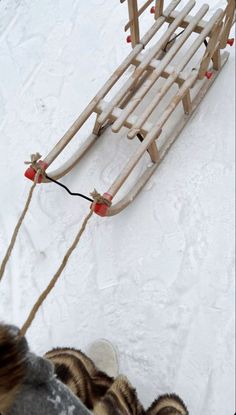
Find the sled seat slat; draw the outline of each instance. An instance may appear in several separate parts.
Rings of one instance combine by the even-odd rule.
[[[161,77],[166,79],[172,74],[174,70],[174,66],[170,64],[162,71],[161,76]],[[147,68],[147,70],[151,71],[155,70],[160,67],[161,60],[157,59],[153,59],[150,63]],[[178,84],[185,81],[187,77],[187,74],[182,72],[181,72],[178,77],[176,81]],[[144,56],[143,54],[139,54],[135,59],[133,62],[134,65],[137,66],[141,63],[144,58]]]
[[[170,15],[166,15],[164,11],[163,15],[165,16],[166,20],[166,22],[170,24],[178,17],[179,13],[178,11],[173,11]],[[191,23],[194,18],[192,15],[188,15],[182,20],[179,26],[180,27],[181,27],[184,29]],[[206,20],[202,19],[196,26],[194,30],[194,32],[198,33],[200,34],[206,26],[208,22]]]
[[[133,128],[133,127],[138,120],[138,116],[136,115],[130,115],[132,116],[128,117],[124,125],[126,127],[130,129]],[[115,107],[110,115],[110,120],[113,122],[117,120],[121,115],[123,110],[117,107]],[[143,135],[144,135],[148,134],[151,129],[153,128],[153,124],[149,122],[146,122],[142,127],[140,131]],[[95,110],[97,114],[101,114],[107,106],[107,102],[105,100],[101,100]]]

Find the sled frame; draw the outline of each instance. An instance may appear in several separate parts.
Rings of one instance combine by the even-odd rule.
[[[235,0],[228,0],[225,10],[219,9],[210,18],[206,19],[209,7],[206,3],[194,14],[189,14],[196,5],[196,0],[189,0],[186,6],[176,10],[182,0],[173,0],[164,8],[164,1],[160,0],[156,1],[154,17],[154,23],[145,35],[141,39],[139,21],[141,16],[150,5],[151,1],[146,1],[140,9],[137,0],[120,0],[121,3],[128,2],[129,20],[124,30],[130,30],[132,50],[65,134],[44,159],[40,161],[42,167],[45,171],[61,153],[92,114],[96,114],[96,121],[92,133],[69,160],[63,164],[58,169],[47,173],[52,179],[57,180],[69,173],[78,163],[95,143],[100,140],[105,127],[109,126],[113,132],[117,133],[124,127],[128,129],[127,134],[128,139],[140,138],[140,142],[138,147],[104,195],[110,203],[114,198],[140,160],[148,151],[151,161],[145,171],[133,186],[121,200],[110,206],[98,206],[95,212],[102,216],[111,216],[117,214],[127,207],[135,198],[158,167],[211,86],[218,76],[229,57],[229,53],[221,50],[226,48],[231,28],[235,20]],[[183,106],[183,113],[177,125],[160,147],[158,141],[167,122],[181,102]],[[136,109],[161,77],[164,81],[140,117],[135,113]],[[174,84],[178,86],[178,90],[173,95],[168,105],[163,105],[161,114],[154,123],[150,121],[150,117]],[[106,96],[129,68],[132,68],[132,73],[110,100],[106,102]],[[154,46],[146,52],[147,47],[150,41],[164,24],[168,25],[166,31],[158,37]],[[187,66],[201,47],[203,51],[203,55],[196,66],[190,68]],[[188,49],[178,64],[172,62],[178,55],[188,41]],[[185,29],[167,51],[167,46],[179,28]],[[29,179],[34,179],[31,166],[25,174]],[[45,183],[50,182],[45,177],[41,177],[41,181]]]

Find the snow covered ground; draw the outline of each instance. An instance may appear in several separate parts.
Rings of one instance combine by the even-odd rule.
[[[158,394],[175,391],[185,400],[192,415],[232,415],[234,411],[234,115],[234,49],[230,48],[231,57],[223,72],[163,163],[140,195],[132,205],[116,217],[105,219],[93,216],[78,248],[72,257],[62,277],[38,314],[28,333],[28,338],[34,351],[40,354],[55,346],[74,346],[85,350],[92,341],[98,338],[107,338],[115,344],[119,354],[121,371],[127,375],[135,386],[144,405],[149,405]],[[123,26],[127,19],[127,7],[114,0],[34,0],[0,0],[0,7],[0,227],[0,258],[2,258],[14,227],[23,207],[30,184],[23,176],[25,160],[37,150],[45,156],[128,52],[130,47],[124,40]],[[44,288],[57,268],[88,210],[87,202],[69,196],[52,184],[38,187],[28,215],[22,228],[0,289],[0,319],[21,325],[39,294]],[[72,190],[88,193],[95,187],[101,192],[107,188],[127,157],[124,143],[107,136],[85,161],[63,180]],[[211,1],[211,11],[225,5],[225,1]],[[148,13],[144,24],[149,27],[152,17]],[[76,139],[64,157],[78,145]],[[82,140],[91,127],[91,123],[83,131]]]

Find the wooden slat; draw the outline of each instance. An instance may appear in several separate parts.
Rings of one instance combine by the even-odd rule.
[[[164,4],[164,0],[155,0],[155,19],[157,19],[161,16],[163,15]]]
[[[202,60],[199,72],[199,79],[203,79],[208,68],[210,64],[212,58],[217,48],[219,47],[220,43],[220,35],[222,30],[223,24],[223,14],[222,12],[221,17],[212,30],[212,33],[209,42]]]
[[[123,110],[117,107],[114,107],[112,112],[110,115],[109,119],[113,122],[117,120],[120,116],[121,115]],[[137,121],[139,116],[133,115],[129,117],[128,117],[124,125],[126,127],[130,129],[131,128],[132,128]],[[147,122],[142,126],[141,133],[144,135],[148,134],[149,131],[153,128],[153,124],[149,122]],[[103,111],[107,104],[104,100],[101,100],[99,104],[97,106],[95,110],[97,114],[99,114]]]
[[[130,26],[131,33],[132,47],[134,48],[140,41],[139,21],[138,11],[137,0],[128,0],[129,17],[131,24],[131,28]]]
[[[169,75],[173,73],[174,67],[174,66],[170,64],[166,66],[161,75],[161,77],[165,78],[165,79],[169,77]],[[147,68],[148,71],[152,71],[156,69],[160,66],[161,60],[157,59],[153,59],[150,63]],[[141,52],[135,59],[133,62],[134,65],[138,66],[142,61],[144,58],[143,54]],[[185,81],[186,79],[186,74],[185,74],[181,72],[176,80],[176,83],[180,83]]]
[[[226,15],[224,24],[223,29],[221,35],[221,42],[220,46],[222,50],[223,49],[226,47],[228,38],[230,34],[231,29],[234,21],[235,13],[235,0],[228,0],[228,5],[225,11]]]
[[[165,12],[164,10],[164,13],[163,13],[166,18],[166,21],[170,24],[175,20],[179,13],[178,11],[173,11],[168,17]],[[186,28],[191,22],[194,16],[188,15],[181,22],[179,26],[183,28]],[[197,33],[201,33],[202,31],[205,27],[207,23],[207,21],[205,20],[203,20],[199,22],[194,31]]]

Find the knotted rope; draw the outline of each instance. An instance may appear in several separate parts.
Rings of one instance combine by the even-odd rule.
[[[51,280],[47,287],[42,293],[34,305],[26,321],[21,329],[21,334],[24,336],[31,325],[39,309],[56,284],[62,273],[67,264],[68,260],[80,241],[81,237],[85,230],[88,222],[94,212],[94,203],[98,203],[99,204],[108,202],[110,207],[111,203],[101,195],[95,190],[90,194],[93,198],[94,202],[89,213],[85,218],[80,229],[75,238],[72,244],[66,253],[61,264]]]
[[[21,335],[25,335],[28,329],[32,323],[39,309],[50,293],[54,287],[62,273],[62,272],[66,266],[69,259],[72,253],[75,249],[81,237],[85,230],[87,224],[89,220],[93,214],[93,210],[91,210],[84,220],[81,228],[75,238],[72,244],[66,253],[61,264],[45,290],[42,293],[34,305],[26,321],[22,327],[21,330]]]
[[[27,165],[31,165],[31,166],[37,173],[39,169],[40,171],[41,169],[41,173],[45,173],[42,170],[42,168],[38,162],[38,160],[40,160],[42,156],[41,157],[40,153],[36,152],[35,154],[31,154],[31,159],[30,161],[26,161],[23,163]]]
[[[105,204],[109,207],[111,206],[112,202],[107,199],[99,193],[98,193],[96,189],[94,189],[94,191],[90,193],[90,194],[95,202],[99,204]]]
[[[37,162],[41,156],[40,156],[39,152],[35,154],[31,155],[31,161],[29,162],[25,162],[25,164],[31,164],[31,165],[36,171],[34,182],[30,190],[26,201],[25,206],[19,219],[16,225],[9,245],[0,267],[0,282],[2,279],[5,271],[6,265],[7,264],[12,252],[15,245],[15,244],[19,230],[23,222],[30,205],[32,199],[33,193],[37,184],[39,176],[43,173],[42,169],[38,164]]]
[[[41,294],[31,310],[31,311],[21,330],[21,334],[24,335],[32,323],[39,309],[56,284],[63,271],[66,266],[69,259],[72,253],[75,249],[80,241],[81,237],[85,230],[88,222],[94,212],[94,207],[96,203],[101,204],[105,203],[108,207],[112,203],[95,190],[91,194],[93,201],[89,214],[85,218],[80,229],[75,238],[72,244],[67,251],[63,259],[61,264],[46,288]],[[2,279],[5,269],[7,263],[10,257],[15,244],[18,233],[27,212],[32,199],[33,193],[38,181],[40,175],[45,176],[45,173],[42,167],[38,161],[42,156],[38,153],[31,155],[31,160],[24,163],[30,165],[36,172],[33,185],[30,190],[22,213],[19,219],[15,228],[8,248],[1,265],[0,270],[0,280]]]

